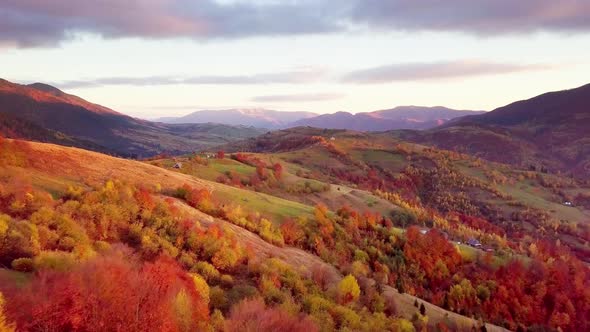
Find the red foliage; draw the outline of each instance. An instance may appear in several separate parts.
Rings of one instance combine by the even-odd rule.
[[[236,153],[233,157],[235,160],[240,162],[251,166],[256,167],[261,166],[259,167],[265,168],[267,167],[266,163],[260,159],[251,155],[249,155],[242,153]]]
[[[44,271],[36,275],[29,285],[21,289],[2,290],[7,296],[9,305],[7,311],[10,318],[16,322],[19,330],[74,331],[178,331],[180,323],[174,313],[172,305],[174,297],[181,291],[187,292],[191,304],[192,328],[196,328],[198,323],[208,320],[208,306],[195,289],[193,280],[169,258],[161,258],[154,262],[138,266],[123,260],[120,255],[109,257],[101,257],[80,265],[68,272]]]
[[[481,218],[466,215],[458,213],[456,214],[462,223],[472,228],[484,231],[483,232],[496,234],[502,237],[505,233],[503,229],[493,224],[488,221]]]
[[[219,150],[221,151],[218,151],[216,157],[217,155],[217,159],[224,159],[225,157],[225,152],[223,150]]]
[[[303,315],[299,317],[291,315],[287,311],[277,308],[267,308],[263,300],[259,298],[255,299],[248,299],[244,300],[235,306],[232,310],[229,319],[226,323],[226,331],[231,332],[272,332],[276,331],[297,332],[315,332],[319,330],[316,324],[310,319]]]
[[[283,168],[281,164],[279,163],[275,163],[273,166],[273,172],[276,179],[279,180],[282,178]]]
[[[234,153],[233,158],[237,161],[243,163],[248,163],[248,155],[247,155],[243,153],[239,152],[235,154]]]
[[[154,209],[156,205],[149,190],[144,188],[142,188],[135,192],[134,197],[137,201],[138,205],[147,210],[150,211]]]
[[[321,204],[315,206],[314,215],[319,228],[319,233],[321,236],[323,241],[329,246],[334,246],[334,240],[333,236],[334,230],[334,224],[332,220],[328,216],[328,210],[326,206]],[[316,252],[320,252],[319,250]]]
[[[266,170],[263,165],[258,164],[256,167],[256,173],[258,177],[262,180],[266,179],[267,175],[266,174]]]
[[[407,241],[404,247],[404,254],[409,261],[418,265],[420,270],[424,271],[425,275],[432,280],[431,288],[435,289],[436,285],[444,281],[450,275],[452,275],[461,262],[461,257],[455,248],[441,233],[434,229],[429,231],[423,235],[417,227],[410,227],[407,231]],[[448,270],[447,276],[440,273],[442,272],[437,266],[437,262],[442,262]]]
[[[188,204],[194,207],[198,207],[201,203],[210,202],[211,198],[211,192],[205,188],[197,189],[191,187],[186,184],[181,188],[184,193],[184,198]]]
[[[285,243],[291,245],[296,245],[299,241],[303,240],[305,236],[305,232],[297,222],[292,219],[287,219],[280,227],[280,229],[284,239]]]

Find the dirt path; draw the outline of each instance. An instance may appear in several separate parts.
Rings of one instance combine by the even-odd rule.
[[[342,277],[341,273],[333,266],[325,262],[316,256],[300,249],[292,247],[279,247],[265,241],[257,235],[243,228],[220,219],[214,218],[189,206],[181,200],[175,200],[175,205],[183,211],[200,222],[204,226],[218,225],[225,229],[234,233],[241,244],[252,249],[258,255],[262,257],[276,257],[281,259],[290,265],[303,272],[309,273],[310,268],[317,265],[324,267],[329,272],[331,283],[337,283]],[[477,325],[477,321],[465,316],[454,313],[429,303],[419,298],[406,294],[400,294],[393,288],[389,286],[384,286],[384,296],[391,298],[395,301],[398,315],[409,320],[419,310],[413,306],[416,299],[421,303],[425,303],[426,313],[429,318],[429,325],[433,326],[439,322],[448,320],[455,322],[459,331],[471,331],[472,327]],[[486,324],[487,331],[507,331],[507,330],[490,324]]]

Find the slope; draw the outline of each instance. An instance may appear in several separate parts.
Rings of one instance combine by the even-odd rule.
[[[520,241],[525,233],[537,238],[539,230],[547,236],[564,241],[585,260],[590,260],[590,249],[586,244],[584,229],[589,228],[590,210],[584,206],[585,198],[584,192],[590,192],[586,183],[562,176],[526,168],[520,169],[462,154],[409,143],[399,139],[399,132],[388,133],[362,133],[349,131],[306,128],[292,128],[263,135],[227,146],[227,151],[251,151],[253,159],[272,160],[267,165],[280,161],[286,174],[279,189],[251,186],[280,196],[276,191],[287,190],[283,195],[305,202],[310,197],[322,197],[323,203],[333,207],[331,198],[340,197],[337,202],[384,213],[398,209],[382,204],[374,194],[375,190],[395,192],[411,202],[415,202],[444,213],[455,212],[481,217],[489,221]],[[519,157],[526,158],[528,145],[524,142],[512,146],[510,141],[501,140],[506,129],[498,128],[487,136],[479,135],[471,138],[472,148],[485,147],[493,143],[500,149],[513,149],[519,152]],[[303,190],[297,199],[290,189],[294,181],[318,181],[320,189]],[[432,140],[444,141],[436,135],[469,138],[468,134],[461,134],[462,127],[451,127],[432,132]],[[367,193],[359,203],[351,200],[346,191],[347,187],[353,188],[358,194]],[[201,166],[195,175],[200,177],[220,161],[213,161],[210,166]],[[332,188],[342,188],[342,191],[320,191],[324,183],[330,184]],[[233,168],[228,164],[222,173],[230,174],[239,164]],[[217,180],[227,181],[224,174],[214,173]],[[547,229],[557,224],[561,225],[558,230],[547,232]],[[517,163],[516,159],[502,159],[507,163]],[[571,207],[563,204],[569,201],[575,204]],[[257,172],[253,166],[248,176]],[[515,158],[510,153],[503,158]],[[418,135],[414,131],[404,135]]]
[[[28,85],[19,85],[0,79],[0,113],[4,115],[3,127],[11,129],[2,131],[4,136],[37,139],[49,142],[61,143],[62,140],[51,139],[52,136],[68,136],[71,145],[83,147],[105,152],[113,152],[121,155],[138,157],[153,155],[164,152],[173,153],[182,153],[229,142],[233,140],[259,135],[260,131],[253,128],[211,124],[189,125],[171,125],[136,119],[116,112],[105,107],[88,102],[76,96],[67,94],[54,87],[39,83]],[[24,126],[9,127],[15,123],[9,123],[5,117],[26,123],[29,130],[15,131]],[[56,132],[49,136],[46,130]]]
[[[111,180],[121,179],[130,184],[143,187],[157,187],[164,194],[185,183],[197,189],[237,191],[237,189],[198,179],[139,162],[117,158],[74,148],[68,148],[49,144],[8,141],[1,142],[3,148],[7,143],[14,148],[11,155],[0,154],[0,166],[3,176],[0,183],[0,195],[3,199],[17,193],[6,193],[11,181],[26,181],[22,177],[26,174],[26,179],[35,189],[21,188],[29,193],[30,197],[41,200],[38,190],[52,194],[55,199],[52,204],[61,205],[60,211],[71,211],[80,207],[79,203],[69,195],[81,195],[78,186],[101,188],[95,195],[91,193],[88,199],[94,202],[101,199],[108,200],[104,195],[112,195],[119,190],[118,194],[129,199],[133,196],[129,191],[131,187],[123,187],[117,190],[117,184],[113,185]],[[335,287],[342,277],[335,267],[323,261],[318,257],[298,248],[274,245],[245,229],[192,208],[182,201],[159,194],[160,198],[174,215],[176,224],[187,225],[188,220],[206,228],[218,227],[224,238],[232,239],[234,247],[237,243],[252,253],[254,260],[247,265],[264,266],[268,264],[278,264],[269,258],[279,258],[290,266],[293,270],[302,274],[302,278],[309,278],[318,268],[326,273],[328,287]],[[456,327],[465,330],[478,325],[477,321],[445,310],[424,302],[429,313],[428,325],[432,327],[439,323],[453,323]],[[401,294],[386,285],[384,295],[394,302],[400,316],[411,319],[417,309],[411,305],[416,298],[407,294]],[[34,276],[10,271],[0,270],[0,278],[5,282],[15,280],[20,284],[19,289],[29,283]],[[244,275],[241,269],[233,270],[234,276],[241,281],[227,290],[231,296],[244,288],[241,283],[255,284],[254,280],[240,279],[258,273],[255,269]],[[54,266],[66,263],[62,261],[71,255],[63,244],[59,251],[42,251],[40,255],[53,255]],[[46,205],[31,217],[39,226],[51,209],[51,205]],[[0,258],[4,259],[7,252],[5,247],[1,247]],[[70,225],[69,229],[75,229],[79,237],[80,226]],[[106,241],[97,241],[96,246],[107,247]],[[134,238],[132,226],[125,238]],[[503,329],[487,324],[492,331],[502,331]],[[79,213],[92,213],[87,205]],[[80,225],[87,227],[89,220],[79,220]],[[35,269],[43,261],[34,259]],[[148,211],[142,211],[141,215],[149,218]],[[144,236],[141,241],[142,245],[150,239]],[[42,232],[42,244],[47,231]],[[206,234],[219,234],[218,230]],[[282,271],[269,271],[275,275]],[[7,221],[6,216],[2,216],[2,222]],[[89,257],[76,264],[83,264]],[[1,288],[6,289],[7,284],[3,283]],[[20,262],[27,259],[20,258],[16,260]],[[69,228],[60,227],[64,232]],[[338,318],[338,311],[333,314]],[[13,263],[15,269],[20,267]],[[180,262],[186,261],[179,257]],[[149,203],[149,199],[142,197]],[[68,264],[75,264],[70,260]]]
[[[461,118],[441,127],[424,132],[400,132],[399,137],[417,142],[476,155],[489,160],[504,162],[533,169],[541,169],[553,172],[564,172],[586,179],[590,177],[590,110],[590,84],[574,89],[547,93],[530,99],[516,102],[494,110],[485,114]]]
[[[176,171],[214,180],[256,193],[262,192],[303,202],[313,197],[317,204],[312,217],[278,219],[284,243],[319,255],[323,260],[339,266],[342,273],[352,273],[363,283],[363,276],[370,276],[387,293],[390,285],[403,293],[414,294],[443,308],[470,315],[480,316],[511,329],[538,324],[545,325],[553,306],[539,313],[540,320],[516,316],[508,311],[495,311],[513,300],[530,299],[521,292],[537,282],[548,284],[547,275],[567,268],[553,264],[560,254],[567,258],[571,275],[587,281],[590,249],[587,240],[590,212],[584,204],[589,190],[587,184],[566,177],[519,169],[509,165],[489,162],[466,155],[402,141],[388,133],[364,133],[340,130],[313,129],[304,127],[269,133],[228,147],[228,151],[242,151],[227,155],[200,154],[183,157],[183,168]],[[535,300],[543,308],[554,295],[543,294]],[[354,202],[349,195],[353,191],[365,196],[360,202]],[[233,222],[255,230],[249,222],[234,217]],[[404,296],[408,313],[412,314],[411,297]],[[381,211],[378,197],[392,203]],[[159,160],[157,165],[171,168],[171,161]],[[571,283],[562,283],[560,292],[568,292]],[[507,305],[521,308],[529,306],[523,302]],[[572,301],[578,296],[571,292],[567,297]],[[429,306],[426,312],[440,310]],[[463,301],[470,296],[479,298]]]

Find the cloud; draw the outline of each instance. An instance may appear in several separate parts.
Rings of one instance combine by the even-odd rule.
[[[312,102],[334,100],[342,98],[344,95],[340,94],[328,93],[319,93],[315,94],[300,94],[278,95],[274,95],[258,96],[251,99],[251,101],[256,102],[262,103],[273,102]]]
[[[552,68],[548,65],[527,65],[503,63],[494,63],[475,60],[467,60],[463,61],[455,61],[424,63],[413,63],[395,64],[376,67],[350,72],[342,77],[342,81],[346,83],[372,84],[377,83],[386,83],[400,81],[422,81],[431,80],[452,79],[477,76],[481,76],[503,74],[526,71],[542,70]]]
[[[81,33],[97,34],[105,38],[135,37],[153,39],[178,38],[190,38],[198,40],[217,38],[240,38],[256,36],[286,36],[351,31],[363,26],[371,30],[402,31],[442,31],[461,32],[479,35],[496,35],[542,31],[590,31],[590,2],[582,0],[420,0],[267,0],[263,1],[241,0],[226,1],[214,0],[138,0],[132,1],[110,0],[82,1],[78,0],[1,0],[0,5],[0,44],[9,44],[23,47],[54,46]]]
[[[329,0],[312,0],[258,3],[249,1],[218,2],[214,0],[150,0],[132,1],[110,0],[85,1],[73,0],[3,0],[0,4],[0,42],[15,44],[20,47],[53,46],[74,37],[79,33],[92,33],[108,38],[134,37],[160,39],[167,38],[186,38],[201,39],[264,36],[295,35],[332,32],[342,30],[342,23],[335,18],[341,10],[333,8]]]
[[[521,33],[527,33],[539,31],[590,31],[590,1],[578,0],[447,0],[423,0],[419,1],[411,0],[365,0],[356,2],[352,14],[352,20],[373,28],[392,30],[417,31],[442,31],[461,32],[479,35],[495,35]]]
[[[88,88],[106,86],[117,86],[121,85],[136,86],[186,85],[248,85],[271,84],[290,84],[311,83],[316,81],[324,76],[324,71],[320,69],[311,69],[272,73],[262,73],[250,75],[232,75],[228,76],[216,75],[210,75],[186,77],[164,76],[136,77],[111,77],[82,80],[73,80],[50,83],[62,89],[83,88]]]

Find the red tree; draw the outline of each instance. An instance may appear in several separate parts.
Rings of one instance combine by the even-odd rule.
[[[283,168],[281,164],[279,163],[275,163],[273,166],[273,172],[276,179],[279,180],[281,179],[283,171]]]
[[[298,317],[290,314],[286,311],[278,308],[267,308],[261,298],[244,300],[235,306],[232,310],[229,319],[226,323],[226,331],[231,332],[271,332],[278,331],[301,332],[315,332],[319,330],[316,324],[310,319],[302,314]]]
[[[17,324],[19,330],[78,331],[177,331],[182,327],[196,328],[208,320],[208,310],[206,302],[197,292],[193,280],[169,258],[161,258],[154,262],[138,266],[122,259],[120,254],[110,257],[100,257],[77,267],[68,272],[45,271],[38,274],[29,285],[21,289],[10,289],[6,292],[8,299],[8,314]],[[177,301],[179,294],[183,295],[184,303],[190,304],[188,318],[179,316]]]

